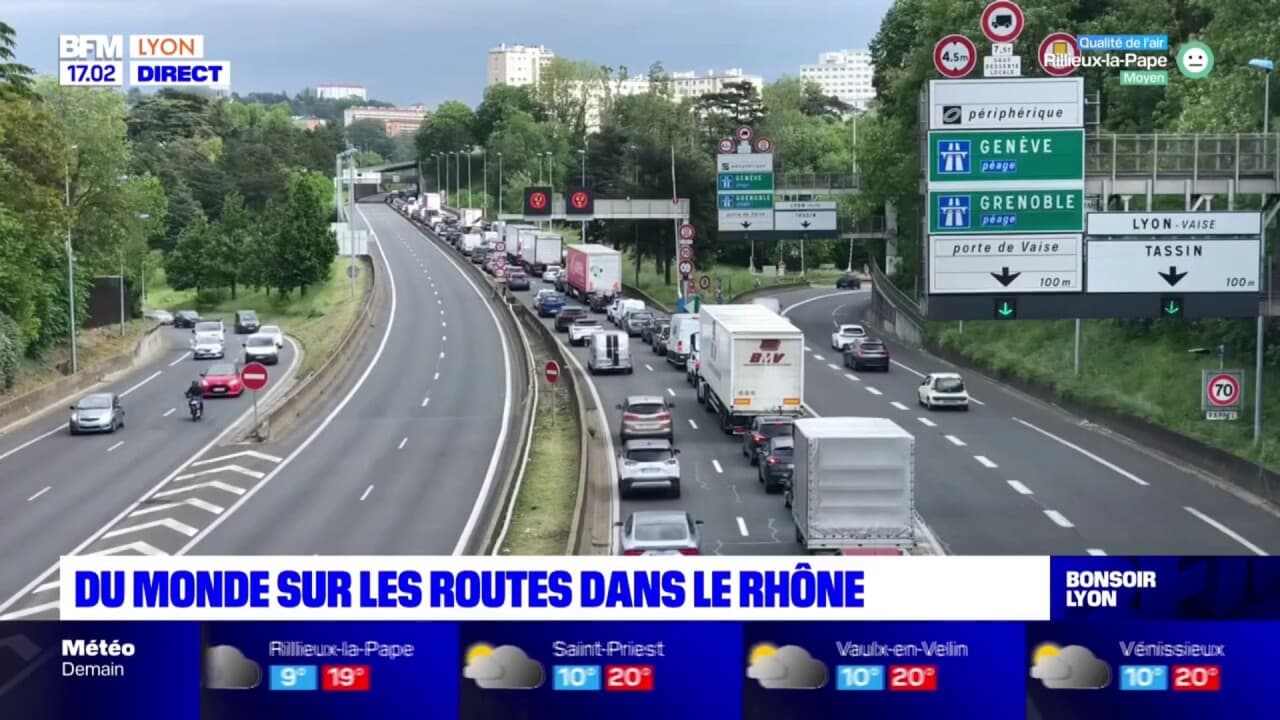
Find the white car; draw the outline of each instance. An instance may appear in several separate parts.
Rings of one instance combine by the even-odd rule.
[[[545,282],[552,283],[556,281],[560,272],[560,267],[552,265],[547,267],[542,275],[542,280]]]
[[[559,293],[553,288],[544,288],[538,290],[533,299],[532,306],[536,309],[544,297],[552,295],[556,295]]]
[[[174,317],[173,314],[166,310],[155,310],[147,313],[146,316],[162,325],[172,325],[174,321]]]
[[[224,341],[220,335],[210,332],[196,334],[191,343],[193,359],[223,359],[225,354]]]
[[[568,328],[568,339],[571,346],[586,345],[592,335],[599,332],[603,332],[604,328],[598,319],[590,317],[583,317],[575,320]]]
[[[838,330],[831,335],[831,347],[836,350],[843,351],[851,346],[856,339],[866,337],[867,333],[863,325],[857,324],[847,324],[839,326]]]
[[[225,338],[225,327],[222,320],[216,320],[212,321],[201,321],[196,323],[192,331],[195,336],[216,334],[220,341]]]
[[[621,497],[628,498],[637,490],[654,489],[664,491],[669,497],[680,498],[681,469],[678,457],[680,450],[673,447],[671,441],[665,438],[651,439],[627,439],[618,460],[618,474]]]
[[[258,362],[268,365],[274,365],[278,363],[279,355],[279,348],[271,336],[259,333],[248,336],[243,346],[245,362]]]
[[[961,375],[954,373],[930,373],[918,387],[918,403],[930,409],[949,407],[957,407],[968,411],[970,399]]]
[[[280,327],[275,325],[264,325],[259,330],[258,334],[271,336],[275,343],[276,349],[281,349],[284,344],[284,335]]]

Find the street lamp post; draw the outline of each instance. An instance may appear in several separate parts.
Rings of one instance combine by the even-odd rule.
[[[354,200],[355,156],[358,151],[354,148],[350,148],[338,154],[339,164],[343,159],[347,160],[347,170],[350,174],[351,186],[347,193],[347,200],[348,204],[346,230],[348,247],[348,271],[351,297],[355,297],[355,266],[354,259],[355,237],[355,224],[354,219],[355,213]]]
[[[441,173],[440,154],[436,151],[433,155],[436,161],[436,192],[439,193],[441,188]]]
[[[498,163],[498,212],[499,218],[503,213],[503,154],[500,152],[497,153]]]
[[[482,198],[484,215],[487,219],[488,202],[487,167],[487,148],[482,148],[482,176],[483,180],[482,189]]]
[[[138,218],[142,224],[143,248],[140,266],[140,298],[145,305],[146,295],[146,287],[145,283],[146,275],[147,245],[146,228],[145,224],[150,219],[150,215],[146,213],[139,213]]]
[[[469,147],[466,149],[467,163],[467,168],[468,192],[467,201],[468,207],[474,206],[473,196],[472,167],[473,148]]]
[[[586,181],[586,146],[584,141],[584,147],[577,151],[581,158],[581,185],[585,191]],[[583,218],[581,230],[581,243],[587,243],[587,220]]]
[[[454,151],[455,159],[455,191],[460,201],[461,189],[460,191],[461,165],[462,155],[460,151]]]
[[[72,242],[72,220],[70,187],[71,157],[78,149],[78,145],[71,145],[66,164],[65,181],[65,199],[67,211],[67,225],[65,245],[65,249],[67,260],[68,282],[68,309],[70,338],[71,348],[72,374],[78,373],[78,357],[74,291],[74,264]]]
[[[551,188],[550,196],[552,206],[554,206],[554,186],[553,161],[553,156],[552,151],[547,150],[545,154],[547,158],[547,183]],[[547,224],[548,230],[554,230],[554,222],[548,219]]]
[[[1265,327],[1265,318],[1260,301],[1256,327],[1255,388],[1254,411],[1254,426],[1253,441],[1254,445],[1260,445],[1262,437],[1264,353]],[[1264,72],[1263,137],[1263,150],[1266,154],[1269,144],[1269,118],[1270,112],[1269,89],[1269,81],[1274,68],[1274,62],[1270,59],[1257,58],[1249,60],[1248,65]],[[1260,242],[1260,255],[1259,259],[1260,277],[1266,277],[1265,258],[1265,236],[1266,230],[1265,225],[1261,228],[1262,236]],[[1263,207],[1265,210],[1266,204],[1264,195]]]

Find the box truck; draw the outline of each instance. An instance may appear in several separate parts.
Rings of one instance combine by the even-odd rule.
[[[468,227],[476,225],[481,221],[483,214],[481,208],[463,208],[459,210],[460,216],[460,225]]]
[[[619,251],[601,245],[591,244],[569,245],[565,256],[566,268],[566,288],[569,294],[578,299],[584,299],[587,294],[594,293],[605,295],[616,295],[621,293],[621,255]]]
[[[793,425],[794,469],[786,495],[795,525],[795,538],[807,551],[826,554],[839,554],[857,550],[887,549],[906,554],[916,545],[914,496],[915,438],[890,419],[867,417],[831,417],[797,419]]]
[[[521,262],[528,271],[536,275],[541,275],[548,265],[555,265],[560,263],[563,244],[561,236],[555,234],[535,231],[529,235],[529,241],[521,244],[520,253]]]
[[[758,305],[745,305],[704,305],[700,311],[697,344],[698,368],[696,389],[698,399],[719,417],[721,430],[740,435],[756,415],[799,414],[803,413],[804,364],[804,334],[788,320]]]
[[[439,213],[442,208],[441,195],[438,193],[422,193],[421,197],[423,205],[428,212],[433,213]]]
[[[459,244],[459,248],[465,256],[470,256],[479,248],[483,245],[483,236],[478,233],[466,233],[461,236]]]
[[[504,226],[501,232],[508,260],[513,262],[518,261],[521,234],[527,232],[531,233],[535,231],[534,226],[525,224],[509,224]]]

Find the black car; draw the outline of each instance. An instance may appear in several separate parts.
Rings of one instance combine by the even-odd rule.
[[[564,307],[556,317],[554,324],[556,331],[563,332],[567,332],[569,326],[578,319],[589,316],[585,308],[576,306]]]
[[[613,300],[612,296],[597,293],[589,296],[588,302],[588,306],[593,313],[601,314],[607,311]]]
[[[845,273],[836,282],[836,289],[861,289],[861,279],[854,275],[849,273]]]
[[[853,343],[843,352],[844,365],[854,370],[872,369],[888,372],[890,368],[890,353],[885,343],[879,339],[865,337],[855,339]]]
[[[173,328],[187,328],[194,329],[196,323],[201,322],[201,317],[197,311],[191,310],[179,310],[174,315]]]
[[[642,325],[640,335],[643,342],[652,345],[654,338],[654,331],[662,324],[663,320],[657,316],[650,314],[646,322]]]
[[[234,325],[236,334],[251,334],[259,331],[261,324],[255,312],[251,310],[240,310],[235,313]]]
[[[664,321],[652,332],[652,343],[655,353],[660,356],[665,356],[667,351],[667,344],[669,340],[671,326],[669,322]]]
[[[477,248],[472,253],[470,259],[473,264],[482,265],[487,258],[487,251],[481,248]]]
[[[762,453],[758,471],[758,481],[764,485],[766,493],[777,493],[787,488],[791,483],[794,466],[794,439],[790,436],[772,438]]]
[[[511,290],[530,290],[530,280],[528,275],[522,271],[507,269],[507,287]]]
[[[767,443],[772,439],[778,437],[792,437],[793,425],[793,419],[785,416],[756,416],[747,431],[743,433],[743,455],[748,458],[751,465],[757,465],[761,454],[766,448]]]

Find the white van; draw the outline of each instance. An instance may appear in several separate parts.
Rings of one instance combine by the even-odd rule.
[[[620,372],[631,374],[633,369],[629,347],[629,336],[623,331],[603,331],[590,335],[590,348],[588,362],[588,370],[593,375],[605,372]]]
[[[678,368],[684,368],[693,348],[693,337],[699,330],[700,326],[698,317],[692,314],[682,313],[671,316],[671,323],[670,338],[667,344],[666,360]]]
[[[616,325],[620,326],[629,312],[645,310],[646,306],[643,300],[622,298],[615,301],[607,314],[608,318]]]
[[[778,315],[782,315],[782,309],[780,301],[775,297],[761,297],[752,300],[752,304],[761,306]]]

